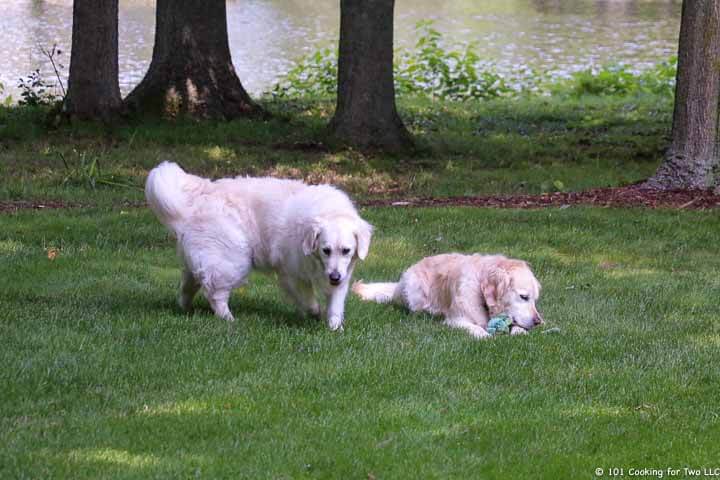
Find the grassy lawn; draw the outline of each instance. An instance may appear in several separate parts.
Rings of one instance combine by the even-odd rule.
[[[242,174],[260,175],[271,174],[339,185],[356,197],[372,198],[387,197],[535,193],[621,185],[647,178],[656,168],[667,140],[673,103],[666,98],[647,95],[635,97],[528,98],[523,100],[453,103],[414,99],[401,102],[402,116],[416,138],[421,151],[416,156],[369,156],[348,150],[326,149],[324,131],[333,107],[330,101],[302,101],[266,102],[264,106],[275,114],[273,120],[206,124],[191,123],[126,125],[108,131],[82,125],[50,131],[42,127],[42,111],[0,108],[0,200],[58,199],[104,205],[123,200],[135,202],[142,200],[142,186],[148,169],[165,159],[173,159],[191,171],[213,177]],[[100,165],[96,171],[90,172],[93,164]]]
[[[559,327],[560,333],[476,341],[461,331],[451,331],[432,318],[349,298],[345,333],[333,334],[321,323],[300,318],[282,298],[273,278],[258,275],[230,301],[241,328],[233,335],[200,298],[194,315],[181,314],[173,303],[180,272],[171,239],[147,210],[127,205],[141,202],[146,171],[164,158],[177,161],[193,172],[215,177],[231,174],[272,174],[340,184],[356,198],[531,193],[623,185],[653,173],[667,141],[672,104],[666,98],[647,96],[618,98],[546,98],[454,104],[417,100],[401,103],[403,118],[417,138],[421,152],[411,157],[367,155],[326,145],[323,128],[333,107],[328,101],[266,102],[275,119],[263,122],[238,121],[227,124],[129,124],[108,131],[85,125],[46,130],[39,110],[0,109],[0,200],[59,200],[92,207],[0,215],[0,478],[592,478],[596,468],[714,468],[720,455],[720,336],[717,305],[720,290],[717,212],[562,207],[529,211],[458,208],[399,209],[371,207],[362,213],[377,228],[368,260],[355,273],[366,281],[395,279],[409,265],[427,255],[448,251],[502,253],[530,261],[544,287],[540,306],[549,327]]]
[[[272,278],[257,276],[230,303],[242,327],[236,335],[229,335],[223,322],[213,317],[203,299],[193,315],[180,314],[173,305],[179,269],[167,234],[145,209],[104,209],[0,215],[0,379],[0,478],[591,478],[596,467],[712,467],[719,456],[720,332],[717,321],[720,259],[716,245],[720,222],[716,213],[574,208],[531,211],[471,209],[369,209],[363,213],[378,229],[369,259],[358,268],[357,277],[370,280],[395,278],[409,264],[425,255],[447,251],[499,251],[529,260],[544,286],[540,306],[550,326],[560,327],[561,333],[477,341],[424,315],[409,315],[396,308],[349,300],[345,333],[333,334],[318,322],[300,319],[282,299]],[[54,261],[47,257],[50,248],[60,249]]]

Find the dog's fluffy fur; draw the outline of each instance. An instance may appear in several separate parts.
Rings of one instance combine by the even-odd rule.
[[[467,330],[472,335],[479,338],[488,337],[486,329],[489,318],[503,313],[508,314],[513,323],[511,333],[520,334],[544,322],[535,305],[540,293],[540,285],[526,262],[507,258],[500,255],[465,255],[453,253],[428,257],[415,264],[403,273],[398,283],[369,283],[355,282],[352,291],[365,300],[381,303],[395,302],[405,306],[414,312],[424,311],[436,315],[443,315],[448,326]]]
[[[228,306],[231,290],[245,283],[252,268],[277,272],[280,285],[294,303],[304,312],[322,316],[325,308],[329,327],[335,331],[343,327],[345,299],[356,259],[367,257],[373,227],[360,218],[348,196],[333,187],[325,185],[309,186],[299,181],[268,178],[236,178],[213,181],[188,174],[174,163],[164,162],[151,171],[147,179],[145,191],[148,204],[159,220],[176,235],[178,252],[184,267],[178,301],[182,308],[188,310],[197,291],[202,290],[216,315],[231,321],[235,320]],[[326,307],[322,307],[317,299],[325,296]]]

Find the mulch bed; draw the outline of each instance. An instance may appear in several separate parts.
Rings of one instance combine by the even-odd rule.
[[[587,205],[603,207],[634,207],[700,210],[720,208],[720,195],[708,190],[679,190],[663,191],[646,188],[639,184],[616,188],[601,188],[578,192],[560,192],[538,195],[493,196],[425,198],[365,200],[359,203],[364,206],[425,207],[440,206],[459,206],[531,209],[551,207],[565,207],[577,205]],[[37,210],[89,207],[93,205],[49,201],[37,202],[21,201],[0,201],[0,213],[11,213],[21,210],[32,209]],[[131,208],[145,206],[141,201],[137,203],[123,203],[124,207]]]
[[[587,205],[605,207],[636,207],[702,210],[720,207],[720,196],[708,190],[677,190],[663,191],[647,188],[639,184],[616,188],[601,188],[578,192],[560,192],[538,195],[494,196],[427,198],[400,200],[370,200],[361,203],[366,206],[426,207],[433,206],[462,206],[531,209],[551,207],[563,207],[577,205]]]
[[[19,210],[33,209],[36,210],[54,209],[75,208],[83,205],[73,204],[57,201],[51,201],[53,200],[39,202],[31,201],[18,200],[16,201],[0,201],[0,213],[13,213]]]

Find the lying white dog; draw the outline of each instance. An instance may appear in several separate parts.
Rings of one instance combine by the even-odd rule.
[[[188,174],[174,163],[163,162],[151,171],[147,179],[145,191],[148,204],[159,220],[176,235],[179,255],[184,265],[178,301],[182,309],[189,310],[196,292],[201,288],[216,315],[230,321],[235,321],[227,303],[232,290],[244,283],[253,268],[277,271],[281,287],[303,312],[320,316],[323,309],[316,298],[322,293],[326,298],[327,322],[330,329],[337,330],[343,326],[345,301],[356,258],[365,259],[368,253],[372,231],[371,225],[361,219],[349,198],[336,188],[327,185],[309,186],[299,181],[268,178],[236,178],[213,181]]]
[[[535,305],[540,293],[540,286],[527,263],[502,256],[465,255],[452,253],[428,257],[415,264],[402,274],[399,283],[369,283],[355,282],[352,291],[363,299],[383,303],[393,302],[402,304],[414,312],[422,311],[445,316],[445,323],[451,327],[464,329],[477,338],[489,337],[486,327],[490,318],[502,314],[507,314],[512,321],[511,334],[521,334],[544,322]]]

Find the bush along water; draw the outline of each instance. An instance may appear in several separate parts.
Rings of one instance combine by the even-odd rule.
[[[638,72],[623,64],[589,69],[573,73],[563,79],[525,67],[512,71],[500,71],[491,62],[483,62],[475,51],[476,45],[472,43],[448,48],[443,46],[442,34],[434,28],[432,21],[421,21],[416,26],[418,39],[413,48],[396,52],[394,70],[395,88],[398,96],[424,96],[455,101],[536,95],[585,95],[618,96],[645,93],[673,96],[678,58],[674,57],[647,70]],[[269,93],[277,97],[331,96],[336,94],[337,70],[337,50],[329,48],[323,48],[301,59]]]

